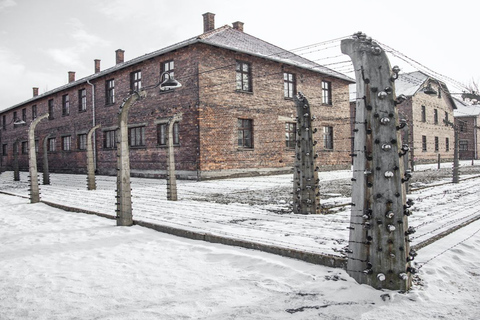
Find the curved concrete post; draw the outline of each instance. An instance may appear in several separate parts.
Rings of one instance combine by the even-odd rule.
[[[51,135],[52,134],[47,134],[44,139],[43,142],[43,185],[50,185],[49,167],[48,162],[48,141]]]
[[[129,226],[133,225],[131,195],[130,172],[129,150],[128,139],[128,112],[130,107],[139,99],[146,97],[146,91],[142,91],[138,92],[135,92],[125,99],[119,111],[118,119],[119,129],[119,140],[117,143],[117,201],[117,207],[116,211],[117,215],[117,226]]]
[[[94,152],[94,150],[92,140],[92,135],[95,131],[97,129],[101,127],[101,125],[99,124],[90,129],[87,135],[87,189],[90,190],[96,190],[95,173]]]
[[[177,190],[175,170],[174,150],[173,135],[173,129],[175,122],[182,120],[182,113],[179,113],[170,118],[168,122],[168,151],[167,168],[167,200],[177,201]]]
[[[40,201],[38,181],[37,170],[36,156],[35,147],[35,136],[34,132],[35,128],[40,121],[48,117],[50,115],[47,113],[37,118],[30,124],[29,131],[29,137],[28,141],[29,147],[29,161],[30,183],[30,203],[36,203]]]

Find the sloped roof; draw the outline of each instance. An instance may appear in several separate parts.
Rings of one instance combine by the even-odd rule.
[[[425,87],[430,80],[432,80],[437,83],[441,89],[446,95],[447,98],[450,102],[453,109],[458,108],[452,97],[446,84],[432,77],[431,77],[420,71],[413,72],[400,74],[398,78],[395,82],[395,92],[397,96],[403,94],[408,97],[414,95]],[[433,89],[438,90],[438,87]]]
[[[0,112],[1,113],[8,111],[22,105],[35,101],[44,97],[87,82],[160,55],[197,43],[202,43],[260,57],[278,62],[287,64],[317,72],[337,78],[353,83],[355,80],[343,74],[322,66],[314,62],[299,56],[293,53],[226,25],[224,26],[172,45],[119,64],[83,78],[56,88],[15,105]]]
[[[327,68],[307,59],[274,45],[243,32],[235,29],[227,25],[206,33],[199,36],[199,41],[207,44],[232,50],[283,63],[314,71],[351,82],[355,82],[355,80],[343,74]]]
[[[454,117],[470,117],[474,116],[475,117],[480,115],[480,105],[470,105],[461,100],[457,99],[458,98],[453,98],[453,100],[455,104],[457,109],[455,110],[454,111]]]
[[[406,96],[412,96],[418,92],[423,86],[425,82],[429,79],[429,76],[419,71],[414,72],[399,74],[398,78],[395,82],[395,92],[398,97],[402,93]]]

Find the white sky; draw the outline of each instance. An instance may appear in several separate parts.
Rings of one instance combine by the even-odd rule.
[[[243,21],[245,32],[288,50],[350,35],[357,31],[361,31],[439,73],[465,84],[480,80],[480,65],[475,59],[477,55],[475,36],[478,28],[476,17],[480,4],[472,0],[458,0],[454,2],[424,1],[347,0],[339,1],[299,0],[294,1],[274,0],[244,0],[237,2],[221,0],[134,0],[0,0],[0,110],[10,107],[32,97],[32,87],[39,87],[40,94],[67,83],[67,71],[75,71],[77,80],[94,72],[94,59],[101,59],[101,70],[114,66],[115,49],[125,49],[125,61],[203,33],[203,12],[214,12],[216,28],[237,21]],[[407,63],[400,61],[391,64],[398,64],[403,71],[413,71]],[[460,90],[450,87],[452,93]],[[323,54],[319,51],[317,58]]]

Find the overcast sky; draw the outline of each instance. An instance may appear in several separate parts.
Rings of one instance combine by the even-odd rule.
[[[67,83],[67,71],[76,71],[76,80],[94,73],[94,59],[101,59],[101,70],[114,66],[115,49],[125,49],[125,61],[203,33],[203,12],[214,12],[216,28],[237,21],[244,22],[245,32],[288,50],[347,36],[359,30],[436,72],[467,85],[480,79],[480,68],[477,37],[479,24],[476,20],[480,6],[477,1],[469,0],[446,1],[414,0],[393,1],[377,0],[339,0],[335,1],[315,0],[245,0],[239,1],[208,0],[0,0],[0,110],[13,106],[32,97],[32,87],[39,87],[40,94]],[[415,70],[405,62],[396,62],[404,72]],[[322,51],[318,50],[316,57],[321,59]],[[459,92],[459,88],[449,88],[453,92]]]

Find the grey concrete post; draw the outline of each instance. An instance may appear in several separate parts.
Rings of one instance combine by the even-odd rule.
[[[182,113],[180,113],[175,115],[168,120],[168,140],[167,163],[167,200],[176,201],[178,200],[177,195],[177,188],[175,170],[174,148],[174,144],[173,137],[174,139],[173,130],[175,122],[182,121]]]
[[[128,112],[130,107],[139,99],[146,97],[146,91],[141,91],[139,92],[135,92],[125,99],[120,108],[118,116],[119,132],[119,140],[117,143],[117,201],[117,226],[129,226],[133,225],[131,195],[130,172],[129,150],[128,139]]]
[[[87,142],[86,140],[87,146],[87,189],[90,190],[95,190],[96,188],[95,173],[94,153],[94,149],[92,141],[92,135],[95,131],[97,129],[101,127],[101,125],[99,124],[90,129],[88,133],[87,134]]]
[[[40,121],[48,117],[50,115],[47,113],[37,118],[30,124],[29,131],[29,137],[28,141],[29,153],[29,162],[30,184],[30,203],[36,203],[40,201],[39,191],[38,178],[37,173],[38,175],[37,167],[35,141],[35,128]]]
[[[51,134],[47,134],[44,139],[43,142],[43,185],[50,185],[49,165],[48,156],[48,144]]]
[[[408,145],[402,145],[400,131],[401,127],[398,117],[398,111],[394,106],[405,100],[404,96],[396,97],[394,82],[398,76],[398,67],[391,69],[386,53],[378,44],[362,33],[356,33],[352,39],[341,40],[341,51],[351,57],[354,66],[357,86],[357,112],[355,121],[354,158],[352,186],[352,200],[347,271],[356,281],[378,288],[407,291],[411,285],[411,275],[416,271],[409,265],[416,253],[409,248],[408,236],[415,231],[408,227],[408,219],[410,202],[406,203],[406,193],[404,183],[411,177],[404,172],[404,162],[399,159],[409,151]]]
[[[317,130],[312,128],[312,122],[314,118],[311,113],[311,109],[307,99],[300,91],[295,98],[295,102],[297,111],[296,146],[294,173],[293,198],[293,209],[295,214],[315,214],[320,212],[320,200],[318,174],[316,163],[317,154],[315,152],[313,138],[313,133]]]
[[[20,140],[16,139],[13,146],[14,159],[13,160],[14,177],[14,181],[20,181],[19,162],[18,163],[19,145],[18,147],[19,141]]]
[[[452,182],[455,183],[459,183],[459,135],[457,126],[454,126],[454,154],[453,173],[453,177]]]

